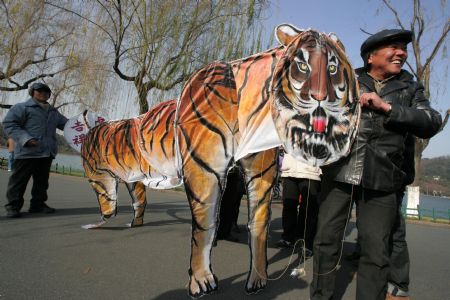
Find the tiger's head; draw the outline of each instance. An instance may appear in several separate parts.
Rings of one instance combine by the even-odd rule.
[[[320,166],[329,164],[348,154],[358,126],[360,110],[356,98],[359,94],[358,87],[355,74],[344,51],[344,47],[334,34],[327,34],[319,33],[313,30],[300,30],[291,25],[284,24],[277,27],[276,32],[277,38],[281,44],[285,46],[285,51],[275,68],[272,80],[272,92],[271,107],[272,115],[279,136],[286,151],[297,159],[312,165]]]

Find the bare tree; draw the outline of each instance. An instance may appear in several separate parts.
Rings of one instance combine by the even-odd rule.
[[[445,10],[446,0],[441,0],[442,11],[444,14],[444,20],[439,24],[435,24],[437,20],[432,18],[427,18],[424,13],[424,7],[428,2],[417,0],[411,0],[413,5],[412,17],[408,20],[402,20],[402,16],[399,14],[399,10],[388,0],[382,0],[385,7],[394,15],[396,23],[403,29],[407,29],[414,32],[414,37],[412,43],[414,63],[407,63],[410,69],[418,81],[423,82],[425,95],[430,100],[430,76],[432,72],[432,66],[436,61],[437,55],[441,49],[445,57],[447,51],[448,35],[450,28],[450,12]],[[416,177],[413,186],[418,186],[420,181],[421,160],[423,152],[429,143],[429,139],[417,139],[415,149],[415,167]],[[450,109],[447,109],[440,131],[442,131],[447,124],[450,113]],[[438,36],[433,40],[428,39],[433,34]],[[424,43],[424,36],[429,37]],[[400,7],[404,8],[404,3],[402,3]]]
[[[73,105],[98,108],[103,102],[106,91],[106,83],[113,73],[110,69],[106,72],[104,54],[96,46],[97,37],[87,33],[86,28],[78,17],[62,14],[60,9],[46,5],[44,0],[30,0],[26,1],[0,0],[0,61],[0,91],[5,93],[26,90],[34,81],[43,81],[50,85],[52,90],[51,104],[60,109],[73,112]],[[13,105],[1,103],[0,108],[9,108]]]
[[[67,22],[62,23],[62,21],[57,15],[55,10],[49,11],[44,9],[44,1],[40,0],[32,0],[25,2],[9,0],[0,0],[0,62],[2,66],[0,73],[0,91],[11,92],[27,89],[32,82],[49,78],[73,68],[73,66],[65,62],[66,57],[63,53],[65,49],[68,37],[73,33],[73,27],[69,27]]]
[[[96,29],[102,34],[97,42],[100,47],[104,47],[112,59],[110,63],[115,73],[124,81],[132,82],[137,92],[140,114],[148,110],[147,96],[152,89],[167,91],[184,82],[195,69],[207,62],[219,59],[227,59],[248,53],[248,48],[258,44],[249,42],[249,38],[258,39],[258,32],[252,24],[263,8],[265,1],[259,0],[170,0],[95,0],[76,3],[47,0],[47,4],[84,20],[91,30]]]

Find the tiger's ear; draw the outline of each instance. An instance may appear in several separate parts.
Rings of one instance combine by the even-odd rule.
[[[286,46],[297,36],[304,31],[293,26],[294,25],[286,24],[281,24],[276,27],[275,32],[276,37],[279,43],[285,46]]]
[[[336,43],[339,48],[341,48],[342,51],[345,52],[345,48],[343,44],[340,40],[335,33],[329,33],[328,36]]]

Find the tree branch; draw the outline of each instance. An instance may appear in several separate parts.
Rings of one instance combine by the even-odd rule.
[[[7,104],[0,104],[0,108],[6,109],[10,109],[13,105]]]
[[[187,75],[182,74],[176,79],[170,83],[166,84],[163,84],[159,82],[155,81],[151,81],[150,85],[157,89],[167,91],[171,89],[178,84],[184,81],[185,81],[186,78],[190,76],[190,74],[185,74]]]
[[[442,35],[441,36],[434,47],[432,52],[428,58],[427,58],[425,63],[424,65],[424,69],[429,65],[434,58],[445,39],[450,30],[450,23],[448,20],[445,26],[444,26]]]
[[[445,127],[449,119],[450,115],[450,110],[449,108],[446,112],[446,114],[439,130],[439,132],[443,130]]]
[[[56,108],[57,110],[62,107],[67,105],[81,103],[78,101],[73,101],[71,102],[67,102],[57,106],[55,106],[55,110]]]
[[[43,2],[48,5],[52,6],[59,9],[75,15],[84,20],[92,24],[98,28],[102,31],[109,37],[113,44],[115,40],[114,39],[110,33],[100,25],[93,21],[87,18],[76,12],[71,10],[57,5],[47,1]]]
[[[388,0],[383,0],[384,3],[388,8],[394,15],[399,26],[403,29],[405,29],[405,28],[401,21],[397,11],[395,10]]]
[[[0,91],[7,91],[9,92],[14,91],[18,91],[23,90],[28,88],[29,84],[42,78],[48,77],[52,77],[67,70],[71,68],[64,68],[60,70],[53,73],[47,73],[49,74],[44,73],[34,77],[26,81],[22,84],[21,85],[15,82],[12,83],[16,84],[16,87],[12,87],[0,86]]]

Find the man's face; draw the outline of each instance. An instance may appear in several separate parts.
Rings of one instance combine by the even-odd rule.
[[[44,89],[33,90],[33,98],[39,101],[40,102],[46,102],[50,97],[50,92]]]
[[[368,62],[370,65],[370,73],[374,73],[382,77],[387,78],[393,75],[399,74],[408,56],[406,43],[402,42],[394,42],[381,46],[375,50],[370,54],[368,58]]]

